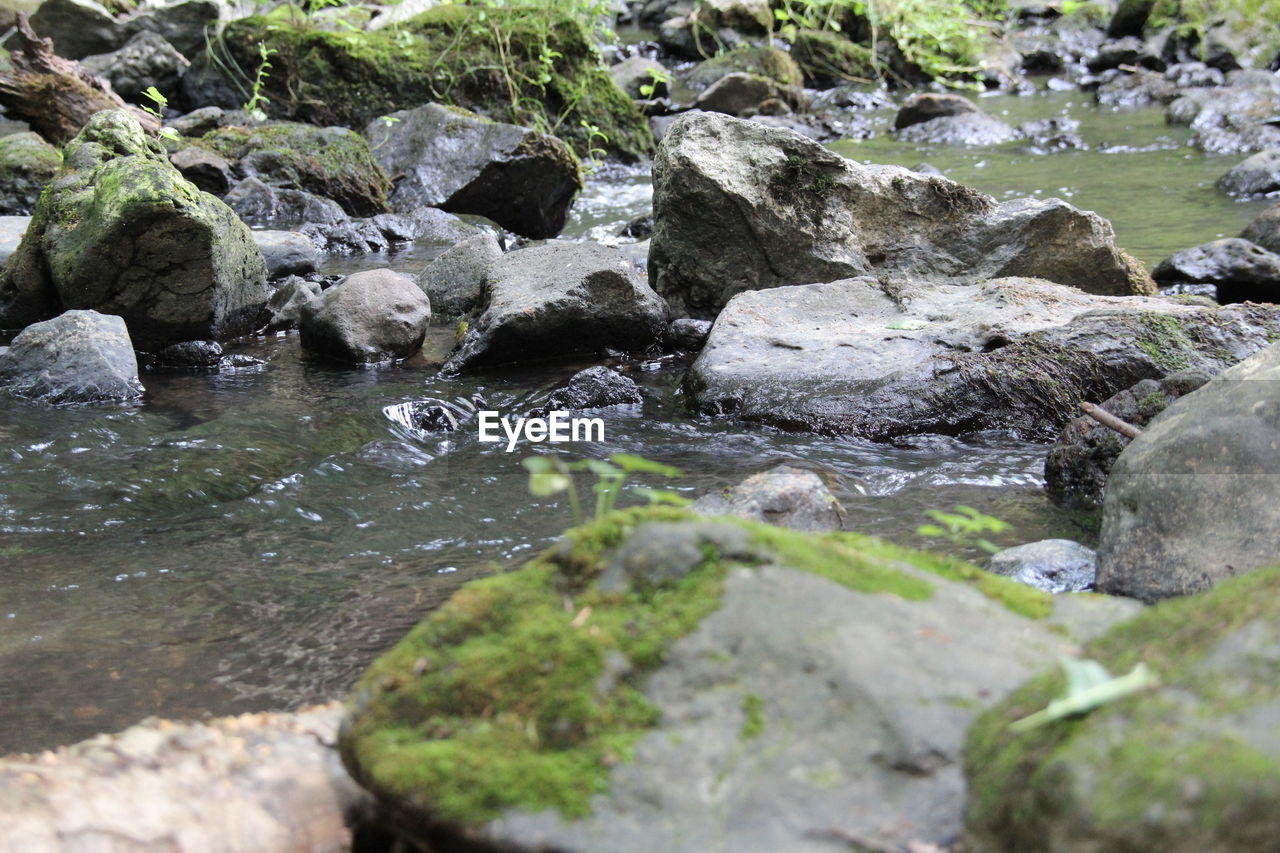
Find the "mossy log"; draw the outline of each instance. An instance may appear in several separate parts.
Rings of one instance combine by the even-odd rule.
[[[127,105],[106,82],[89,74],[77,62],[57,56],[51,39],[41,39],[31,27],[25,13],[19,13],[10,53],[12,70],[0,72],[0,102],[9,118],[25,121],[46,140],[60,146],[72,139],[95,113],[109,109],[129,109],[148,130],[155,131],[159,126],[155,117]]]

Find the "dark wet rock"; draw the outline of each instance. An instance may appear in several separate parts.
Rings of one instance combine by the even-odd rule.
[[[1066,150],[1079,150],[1087,148],[1079,132],[1080,124],[1078,120],[1061,117],[1057,118],[1025,122],[1019,126],[1018,133],[1027,140],[1028,148],[1035,153],[1047,153]]]
[[[284,280],[273,293],[267,307],[271,315],[265,330],[269,332],[281,331],[296,328],[299,323],[303,306],[318,298],[322,291],[320,283],[295,276],[290,276]]]
[[[238,174],[258,179],[269,186],[305,191],[336,202],[351,216],[369,216],[386,211],[390,182],[360,135],[341,127],[320,128],[293,122],[271,122],[252,127],[222,127],[201,138],[197,144],[217,153],[233,163]]]
[[[583,370],[573,375],[566,385],[553,391],[544,405],[532,411],[531,416],[545,417],[551,411],[575,411],[602,408],[619,405],[632,405],[641,403],[643,398],[639,388],[633,380],[607,367],[599,366]]]
[[[1218,181],[1219,189],[1233,195],[1248,197],[1280,192],[1280,149],[1272,149],[1252,155],[1234,167]]]
[[[818,93],[813,98],[812,105],[815,110],[840,109],[865,112],[887,108],[893,105],[893,99],[883,85],[872,88],[865,85],[846,85]]]
[[[1071,540],[1051,539],[1026,544],[1002,550],[991,557],[988,570],[1051,593],[1077,592],[1091,589],[1095,581],[1097,556],[1092,549]]]
[[[617,87],[635,99],[660,97],[667,95],[669,74],[661,62],[641,56],[635,56],[609,67],[609,73]]]
[[[763,76],[739,72],[735,72],[723,76],[696,97],[694,105],[697,109],[743,117],[760,114],[777,115],[790,112],[802,103],[804,94],[799,90],[785,87]]]
[[[982,709],[1081,639],[1076,615],[1062,630],[1016,612],[1042,615],[1057,603],[1043,594],[965,566],[994,596],[935,574],[937,558],[852,534],[818,536],[743,520],[709,519],[669,510],[638,510],[572,531],[541,562],[458,592],[372,667],[358,685],[340,747],[351,773],[402,818],[395,823],[420,846],[446,850],[464,844],[508,851],[647,853],[820,851],[848,849],[850,836],[896,851],[913,843],[945,845],[960,832],[965,796],[958,770],[964,732]],[[1105,600],[1073,602],[1112,625],[1119,613]],[[616,760],[618,742],[635,743],[628,761]],[[529,636],[556,655],[529,653]]]
[[[158,34],[148,31],[140,31],[119,49],[107,53],[85,57],[81,62],[87,73],[107,80],[115,91],[127,102],[155,106],[141,94],[151,86],[163,93],[175,94],[178,90],[178,84],[190,63],[175,47]]]
[[[371,121],[364,130],[379,164],[397,180],[389,201],[396,211],[408,211],[431,205],[452,212],[484,215],[510,231],[533,238],[550,238],[561,232],[573,201],[582,185],[578,163],[570,148],[559,139],[529,129],[492,121],[456,108],[430,104]]]
[[[626,223],[617,236],[639,240],[646,239],[651,236],[653,227],[653,218],[651,213],[647,213],[636,217]]]
[[[1017,138],[1017,132],[1005,122],[980,112],[970,112],[949,116],[944,116],[908,126],[897,132],[898,139],[909,142],[954,145],[971,145],[976,146],[997,145]]]
[[[820,532],[840,529],[841,511],[838,501],[816,473],[783,464],[754,475],[733,487],[704,495],[690,507],[693,511],[706,515],[718,516],[730,515],[806,532]]]
[[[698,92],[704,91],[731,74],[740,73],[766,78],[782,89],[799,89],[803,84],[803,76],[800,69],[790,54],[777,47],[764,46],[760,47],[743,46],[722,53],[700,62],[685,75],[685,84],[691,89]]]
[[[1141,850],[1187,853],[1265,849],[1280,827],[1275,810],[1257,805],[1280,800],[1280,750],[1276,736],[1280,689],[1274,675],[1280,616],[1280,569],[1270,568],[1242,578],[1226,580],[1212,592],[1145,610],[1078,652],[1082,659],[1097,662],[1114,677],[1129,674],[1140,661],[1156,686],[1103,704],[1085,713],[1025,731],[1013,731],[1009,725],[1067,694],[1067,680],[1060,670],[1038,675],[977,721],[965,740],[965,773],[972,796],[967,812],[966,849],[975,851],[1086,850],[1101,853]]]
[[[66,147],[64,163],[50,192],[43,194],[19,251],[0,274],[0,325],[22,325],[54,315],[64,308],[90,308],[124,317],[134,343],[144,348],[198,338],[226,339],[250,332],[269,294],[265,264],[247,226],[221,201],[194,188],[170,163],[163,149],[128,112],[119,110],[98,112]]]
[[[301,190],[271,187],[253,176],[238,182],[225,196],[225,201],[244,222],[259,227],[285,227],[305,224],[320,225],[337,225],[349,223],[349,218],[336,202]]]
[[[156,366],[167,368],[211,370],[216,370],[224,356],[223,348],[215,341],[189,341],[170,345],[155,354]]]
[[[72,836],[105,850],[145,850],[160,842],[169,853],[226,853],[250,849],[264,853],[287,853],[301,849],[319,853],[351,851],[357,827],[370,807],[369,798],[346,774],[333,747],[343,709],[336,703],[291,713],[247,714],[192,723],[150,719],[117,734],[102,735],[40,755],[13,755],[0,760],[0,808],[6,816],[6,840],[20,850],[60,850]]]
[[[492,364],[602,352],[606,349],[639,352],[657,344],[667,324],[667,305],[654,293],[629,260],[615,249],[590,243],[553,242],[507,253],[492,266],[485,290],[485,308],[446,365],[453,370]]]
[[[878,80],[873,53],[867,46],[851,41],[846,34],[822,30],[806,30],[798,31],[792,41],[791,55],[802,70],[805,82],[813,86],[827,88],[853,81]]]
[[[1209,67],[1202,62],[1194,61],[1180,63],[1170,66],[1165,72],[1165,77],[1179,89],[1213,87],[1222,86],[1225,82],[1225,76],[1221,70]]]
[[[1248,240],[1270,251],[1280,254],[1280,203],[1267,209],[1254,218],[1241,234],[1241,238]]]
[[[410,357],[421,347],[431,316],[430,302],[410,277],[385,269],[356,273],[301,306],[299,327],[302,346],[308,351],[348,363],[362,364],[382,362]]]
[[[62,155],[59,149],[46,142],[35,132],[21,132],[0,137],[0,215],[28,215],[32,213],[40,193],[52,180],[62,163]]]
[[[120,317],[84,310],[70,310],[53,319],[30,325],[16,336],[9,347],[0,349],[0,390],[34,401],[52,404],[119,402],[139,398],[144,391],[138,377],[138,366],[126,325]]]
[[[1107,25],[1107,37],[1114,39],[1122,39],[1128,37],[1141,38],[1148,19],[1155,4],[1155,0],[1121,0]]]
[[[1106,489],[1106,483],[1116,459],[1130,440],[1087,416],[1079,416],[1066,425],[1049,451],[1045,464],[1046,492],[1055,505],[1070,509],[1093,509],[1101,506]],[[1177,398],[1197,389],[1212,377],[1212,372],[1201,369],[1189,369],[1174,372],[1160,379],[1145,379],[1101,402],[1101,409],[1138,428],[1144,427]]]
[[[650,279],[678,313],[711,317],[736,293],[802,282],[828,281],[869,273],[921,280],[973,281],[1012,275],[1044,278],[1092,292],[1116,294],[1154,292],[1154,285],[1142,267],[1115,246],[1114,233],[1106,220],[1056,199],[997,202],[987,196],[942,177],[926,176],[893,166],[866,166],[847,160],[796,134],[709,113],[683,115],[664,139],[654,166],[654,228],[650,256]]]
[[[489,226],[481,226],[462,219],[458,216],[437,208],[424,207],[401,213],[383,214],[368,219],[369,223],[382,232],[386,239],[394,243],[421,242],[449,246],[480,233],[484,233]]]
[[[18,250],[23,236],[31,221],[31,217],[25,216],[0,216],[0,268]]]
[[[1244,239],[1238,238],[1224,238],[1178,252],[1161,262],[1153,271],[1153,277],[1160,283],[1207,283],[1217,285],[1217,300],[1223,304],[1243,301],[1270,302],[1280,301],[1280,256]]]
[[[1191,367],[1218,370],[1260,350],[1280,328],[1280,307],[1247,305],[1215,308],[1156,298],[1094,296],[1043,281],[1005,278],[973,286],[935,285],[863,278],[742,293],[734,298],[717,319],[707,343],[685,379],[686,390],[697,409],[791,430],[830,434],[850,434],[876,440],[926,433],[957,435],[989,429],[1009,429],[1029,438],[1051,440],[1078,411],[1081,400],[1102,400],[1140,380]]]
[[[343,255],[362,254],[385,251],[390,248],[391,242],[382,231],[370,219],[353,221],[349,220],[327,224],[312,223],[300,227],[297,231],[311,239],[318,252]]]
[[[124,26],[102,5],[92,0],[45,0],[31,16],[31,26],[39,36],[53,39],[57,54],[70,59],[80,59],[95,54],[107,53],[121,47],[128,39]]]
[[[768,0],[702,0],[697,6],[698,23],[710,30],[714,31],[729,29],[748,36],[768,35],[773,30],[774,18]]]
[[[1280,439],[1280,346],[1272,346],[1219,375],[1199,389],[1171,403],[1120,455],[1108,481],[1099,546],[1098,589],[1149,601],[1201,591],[1226,578],[1276,562],[1275,531],[1280,528],[1280,458],[1275,449]]]
[[[712,327],[711,321],[684,318],[675,320],[668,326],[666,334],[666,342],[669,347],[680,350],[693,351],[700,350],[705,343]]]
[[[1096,89],[1095,98],[1101,104],[1109,106],[1131,107],[1142,106],[1155,103],[1167,104],[1181,95],[1180,91],[1163,74],[1152,71],[1139,71],[1137,72],[1120,74],[1105,82]]]
[[[483,295],[485,283],[494,264],[504,253],[493,234],[481,233],[459,242],[431,261],[417,278],[418,285],[429,298],[436,317],[454,317],[469,314],[479,306]]]
[[[291,275],[304,275],[317,271],[317,254],[313,243],[307,236],[297,232],[287,231],[258,230],[253,232],[254,239],[265,260],[269,279],[275,279]]]
[[[1241,153],[1280,148],[1280,128],[1273,125],[1274,118],[1280,114],[1280,77],[1264,72],[1237,72],[1229,76],[1226,87],[1182,90],[1179,98],[1170,103],[1166,111],[1166,119],[1172,124],[1189,125],[1195,133],[1195,145],[1210,153]]]
[[[203,148],[192,146],[178,149],[169,155],[170,162],[177,168],[184,178],[203,191],[219,196],[225,196],[236,182],[230,163],[218,154]],[[257,188],[262,184],[255,179],[248,179],[256,182],[245,187],[242,193],[252,191],[260,194]]]
[[[207,33],[216,32],[226,9],[224,5],[216,0],[185,0],[181,2],[158,4],[130,17],[127,22],[130,36],[135,32],[144,31],[155,33],[162,37],[186,58],[193,58],[207,49]]]
[[[894,125],[895,131],[939,118],[980,112],[976,105],[969,99],[962,96],[953,94],[921,93],[912,96],[906,100],[895,116]]]
[[[191,137],[201,137],[227,124],[228,112],[220,107],[214,106],[208,106],[199,108],[168,121],[168,125],[182,136]]]
[[[1119,68],[1123,66],[1143,68],[1163,72],[1166,64],[1149,49],[1142,39],[1135,37],[1126,37],[1107,42],[1100,46],[1097,52],[1086,64],[1089,71],[1096,73]]]

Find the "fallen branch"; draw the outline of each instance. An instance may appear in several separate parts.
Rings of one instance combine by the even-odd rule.
[[[1120,419],[1098,406],[1088,402],[1081,402],[1080,407],[1088,416],[1103,426],[1131,439],[1137,438],[1141,432],[1139,428]]]
[[[77,62],[56,55],[51,39],[41,39],[32,29],[24,12],[17,14],[15,37],[10,42],[11,71],[0,71],[0,101],[8,118],[25,121],[39,134],[54,145],[62,146],[77,134],[93,114],[106,109],[129,109],[148,130],[155,132],[160,127],[155,117],[128,105],[113,91],[108,83],[87,73]]]

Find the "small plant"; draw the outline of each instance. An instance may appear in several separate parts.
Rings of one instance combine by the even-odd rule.
[[[596,125],[581,119],[580,123],[586,134],[586,142],[588,158],[585,168],[588,173],[592,173],[602,165],[607,152],[600,146],[609,144],[609,137]]]
[[[610,456],[608,460],[586,459],[568,464],[556,456],[537,455],[525,458],[521,463],[529,473],[528,489],[534,497],[551,497],[561,492],[567,493],[577,525],[585,521],[574,478],[575,473],[586,471],[596,475],[596,481],[593,487],[596,498],[594,517],[599,518],[613,510],[627,478],[633,474],[652,474],[670,479],[683,475],[679,469],[630,454],[618,453]],[[688,500],[674,491],[633,487],[632,491],[648,499],[651,504],[688,505]]]
[[[163,126],[164,117],[163,110],[168,104],[168,99],[154,86],[150,86],[140,94],[151,101],[151,104],[142,104],[141,107],[144,111],[158,119],[162,125],[157,132],[158,136],[175,142],[180,140],[179,134],[171,127]]]
[[[924,514],[938,523],[922,525],[917,530],[918,535],[928,537],[945,539],[958,548],[971,547],[978,547],[990,553],[996,553],[1001,548],[985,537],[989,534],[997,535],[1009,529],[1009,524],[1000,519],[983,514],[970,506],[955,506],[953,514],[937,510],[929,510]]]
[[[260,58],[260,62],[252,86],[250,97],[244,105],[244,110],[252,116],[255,121],[262,122],[268,118],[263,106],[271,102],[262,92],[272,66],[268,59],[278,51],[266,47],[265,43],[259,42],[258,46]]]
[[[645,98],[651,98],[655,96],[659,90],[659,87],[668,85],[672,79],[670,73],[663,68],[655,67],[649,67],[647,71],[649,75],[649,82],[641,85],[638,92]]]
[[[1009,728],[1016,733],[1027,731],[1060,719],[1087,713],[1105,704],[1158,685],[1158,680],[1145,663],[1140,662],[1126,675],[1114,677],[1097,661],[1064,657],[1060,660],[1067,679],[1067,691],[1065,695],[1050,702],[1046,708],[1012,723]]]

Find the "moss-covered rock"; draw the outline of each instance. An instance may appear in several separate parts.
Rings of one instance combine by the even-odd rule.
[[[255,177],[269,185],[301,190],[334,200],[351,216],[369,216],[388,211],[387,198],[392,183],[373,156],[365,139],[353,131],[338,127],[320,128],[296,122],[273,122],[255,127],[223,127],[204,136],[197,144],[233,162],[240,175]]]
[[[1065,691],[1064,677],[1056,671],[1035,678],[977,721],[968,735],[964,760],[972,791],[967,816],[970,851],[1094,851],[1100,853],[1141,850],[1200,851],[1271,850],[1280,834],[1280,652],[1280,568],[1269,568],[1223,583],[1210,592],[1158,605],[1093,642],[1083,653],[1120,675],[1141,662],[1149,666],[1161,683],[1156,689],[1114,701],[1083,716],[1060,720],[1018,735],[1008,729],[1012,722],[1042,708]]]
[[[33,210],[40,192],[53,178],[62,162],[61,151],[43,140],[37,133],[23,132],[0,137],[0,215],[29,215]]]
[[[799,66],[807,82],[815,86],[828,86],[851,82],[865,82],[877,80],[879,76],[873,51],[866,45],[853,43],[844,34],[822,30],[802,30],[794,36],[791,56]]]
[[[265,262],[248,229],[225,204],[186,181],[170,163],[164,150],[127,111],[115,110],[97,113],[64,149],[64,164],[48,189],[41,196],[19,249],[0,273],[0,326],[23,326],[79,307],[124,317],[134,344],[145,347],[195,339],[232,337],[250,331],[268,296]]]
[[[709,87],[727,75],[737,72],[752,74],[769,79],[785,87],[797,88],[803,85],[804,78],[800,68],[790,54],[776,47],[744,45],[701,62],[690,71],[685,82],[692,89],[700,91]]]
[[[254,17],[230,23],[213,51],[218,64],[235,69],[239,96],[246,96],[259,61],[259,42],[275,50],[263,91],[272,99],[266,108],[274,117],[361,128],[374,118],[434,101],[459,105],[496,119],[527,126],[565,138],[584,157],[593,144],[631,160],[650,154],[654,146],[647,122],[632,101],[615,85],[581,23],[567,17],[548,17],[544,11],[451,5],[433,8],[390,31],[358,32],[326,32],[285,21]],[[195,78],[207,76],[212,59],[198,60]],[[591,135],[592,126],[607,137],[607,143]]]
[[[852,534],[809,535],[739,519],[704,519],[670,507],[621,511],[579,528],[519,570],[468,584],[371,667],[356,689],[340,746],[348,769],[383,800],[418,844],[450,850],[463,838],[477,849],[587,851],[804,849],[807,834],[830,826],[900,844],[912,838],[940,841],[959,828],[961,796],[954,765],[962,733],[976,711],[1072,642],[1030,615],[1046,616],[1052,600],[1044,594],[963,564]],[[704,807],[708,791],[717,798],[717,809]]]

